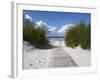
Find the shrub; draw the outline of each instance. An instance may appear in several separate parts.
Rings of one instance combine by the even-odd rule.
[[[30,21],[26,19],[23,24],[23,40],[28,41],[30,42],[31,40],[31,36],[33,28],[31,27],[33,26],[31,21],[30,23]]]
[[[46,37],[45,31],[43,27],[42,26],[37,28],[34,27],[36,26],[34,22],[30,22],[29,20],[25,20],[23,24],[23,40],[26,41],[30,42],[31,44],[38,48],[42,46],[47,45],[49,42],[47,38]]]
[[[91,40],[91,34],[90,25],[86,25],[82,20],[81,22],[77,24],[73,27],[69,27],[71,28],[67,31],[66,29],[65,38],[65,42],[66,46],[74,48],[75,47],[79,45],[82,47],[80,48],[86,49],[90,49],[91,45],[90,46]]]
[[[36,47],[40,47],[44,45],[47,45],[49,42],[46,37],[45,34],[45,30],[42,28],[39,28],[35,29],[34,31],[34,28],[31,35],[32,39],[30,40],[32,40],[32,44],[36,46]]]
[[[76,31],[77,29],[77,27],[72,27],[74,28],[70,28],[68,31],[67,33],[66,31],[65,40],[65,44],[68,46],[73,48],[77,46],[79,43],[78,35]]]
[[[83,28],[85,29],[81,32],[81,36],[80,45],[83,49],[90,49],[91,45],[91,40],[90,27],[88,26],[86,27]]]

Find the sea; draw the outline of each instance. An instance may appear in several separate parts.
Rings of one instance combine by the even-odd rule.
[[[55,40],[64,41],[64,36],[48,36],[46,37],[50,40]]]

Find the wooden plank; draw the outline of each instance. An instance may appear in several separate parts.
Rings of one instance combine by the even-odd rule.
[[[67,52],[66,54],[66,50],[65,52],[61,47],[57,48],[54,49],[52,54],[54,55],[52,55],[53,57],[48,67],[77,67],[77,64],[75,62]]]

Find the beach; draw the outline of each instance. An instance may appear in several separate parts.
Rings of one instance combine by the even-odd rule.
[[[75,48],[70,48],[65,46],[64,41],[52,40],[50,43],[54,46],[55,46],[54,48],[50,49],[37,49],[32,46],[33,45],[28,44],[28,42],[24,42],[23,48],[24,46],[23,57],[23,69],[38,69],[51,68],[55,68],[70,67],[79,67],[90,66],[91,64],[91,54],[90,50],[84,50],[79,47],[79,46]]]

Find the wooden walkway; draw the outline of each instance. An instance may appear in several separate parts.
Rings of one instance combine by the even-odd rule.
[[[54,68],[55,66],[55,68],[68,67],[77,67],[77,65],[74,61],[69,54],[65,53],[67,52],[65,51],[61,48],[55,48],[53,51],[52,55],[53,54],[52,56],[54,57],[51,59],[51,61],[48,67],[51,68],[51,67]]]

